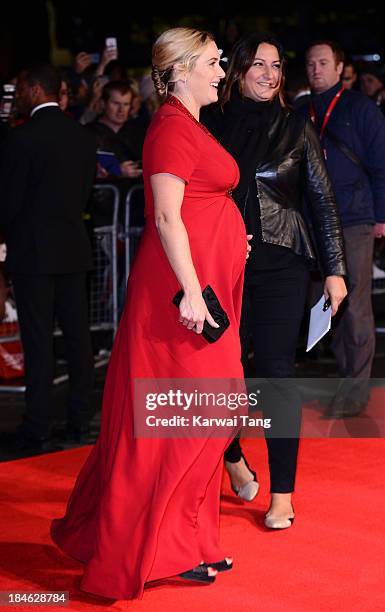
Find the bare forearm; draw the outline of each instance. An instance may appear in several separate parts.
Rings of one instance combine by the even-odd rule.
[[[104,75],[104,71],[106,66],[106,63],[102,61],[102,62],[99,63],[95,70],[94,77],[99,77]]]
[[[175,220],[168,220],[161,218],[156,221],[157,227],[162,244],[171,266],[183,290],[187,294],[201,291],[200,285],[197,276],[192,260],[187,231],[181,219]]]

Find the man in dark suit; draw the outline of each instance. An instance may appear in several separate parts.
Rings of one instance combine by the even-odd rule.
[[[82,217],[93,183],[96,165],[96,143],[92,135],[84,128],[59,110],[58,99],[61,79],[55,68],[49,65],[41,65],[23,73],[18,85],[18,102],[21,110],[31,114],[26,123],[12,130],[2,149],[0,176],[0,224],[4,232],[7,245],[7,268],[13,283],[25,358],[26,408],[23,423],[18,432],[16,444],[19,449],[43,449],[50,437],[54,418],[52,399],[52,386],[54,365],[53,346],[53,329],[55,316],[63,332],[69,371],[68,432],[70,436],[80,439],[87,429],[89,418],[89,404],[93,381],[93,358],[87,313],[86,274],[92,266],[91,246]]]

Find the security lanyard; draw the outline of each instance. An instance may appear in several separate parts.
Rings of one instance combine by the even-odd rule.
[[[344,90],[343,85],[338,92],[334,96],[329,105],[325,114],[319,135],[321,140],[322,140],[324,133],[330,117],[332,113]],[[314,105],[312,100],[310,103],[310,117],[314,125],[316,122],[316,114]]]

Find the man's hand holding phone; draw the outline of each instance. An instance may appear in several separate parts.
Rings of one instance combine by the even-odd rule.
[[[117,40],[115,37],[107,37],[105,40],[105,49],[109,54],[110,55],[112,60],[118,59],[118,55]]]
[[[137,178],[142,175],[142,169],[137,165],[141,162],[129,161],[125,161],[120,164],[122,175],[128,178]]]

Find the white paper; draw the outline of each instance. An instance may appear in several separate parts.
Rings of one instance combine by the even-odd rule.
[[[318,302],[311,308],[308,336],[307,347],[306,352],[310,351],[317,343],[331,328],[331,315],[332,311],[331,306],[325,311],[323,309],[326,300],[323,295]]]

